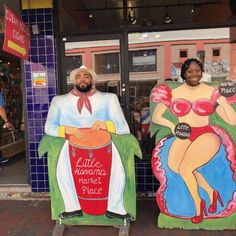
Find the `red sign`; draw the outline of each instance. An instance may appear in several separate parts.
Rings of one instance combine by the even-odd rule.
[[[23,59],[28,60],[29,54],[29,44],[30,34],[29,27],[16,15],[9,9],[6,6],[5,11],[5,30],[4,39],[3,50],[7,52]]]

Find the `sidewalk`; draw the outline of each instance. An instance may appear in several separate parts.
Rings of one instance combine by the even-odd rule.
[[[51,236],[56,222],[51,220],[51,213],[49,195],[48,193],[5,193],[7,194],[0,193],[0,236]],[[130,230],[130,236],[204,236],[232,236],[236,235],[236,231],[206,231],[200,230],[196,231],[184,230],[175,230],[159,229],[156,225],[156,220],[158,213],[158,209],[154,198],[150,199],[137,200],[137,220],[131,223]],[[119,229],[117,228],[105,226],[75,226],[71,227],[66,227],[63,236],[73,236],[77,235],[82,236],[118,236]]]

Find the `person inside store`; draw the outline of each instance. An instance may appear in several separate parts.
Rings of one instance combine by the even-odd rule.
[[[25,130],[24,116],[23,101],[22,94],[20,94],[18,100],[18,108],[17,112],[18,116],[18,121],[19,125],[17,126],[21,129],[20,130],[24,132]]]
[[[25,127],[24,118],[24,112],[22,109],[22,115],[20,127],[21,131],[25,131]]]
[[[5,103],[4,105],[4,100],[3,96],[0,91],[0,116],[3,122],[3,127],[0,128],[0,132],[2,132],[2,128],[6,128],[9,129],[13,128],[13,127],[12,123],[8,120],[6,112],[4,107]],[[5,158],[2,156],[1,157],[1,152],[0,155],[0,164],[5,163],[9,161],[9,159]],[[0,133],[0,137],[1,137],[1,133]]]
[[[211,86],[200,81],[204,70],[203,65],[200,61],[194,58],[189,58],[183,64],[181,70],[181,76],[185,83],[171,88],[168,84],[162,84],[156,87],[152,90],[151,99],[156,105],[152,114],[152,122],[161,126],[169,129],[164,145],[160,142],[158,147],[167,145],[167,140],[171,141],[165,153],[167,157],[166,163],[168,167],[169,179],[174,178],[176,182],[179,175],[179,177],[178,192],[175,199],[173,188],[170,192],[171,197],[169,206],[162,205],[163,212],[167,212],[178,217],[190,218],[193,224],[200,223],[208,215],[214,215],[214,218],[227,216],[232,209],[227,208],[228,202],[236,200],[231,199],[235,190],[236,170],[235,164],[236,164],[234,151],[235,143],[228,132],[236,128],[236,113],[231,103],[235,101],[235,93],[228,97],[222,95],[219,91],[219,86]],[[154,174],[158,175],[160,163],[156,162],[153,168]],[[181,202],[185,202],[186,210],[183,205],[173,206],[177,199],[182,199]],[[213,125],[210,116],[214,114],[217,118],[217,122]],[[163,188],[167,197],[167,192],[171,184],[170,182]],[[224,152],[226,149],[225,158],[218,157],[220,152]],[[173,117],[164,115],[168,109]],[[228,179],[224,182],[225,176],[229,171]],[[226,132],[224,125],[230,127]],[[158,148],[153,152],[158,155]],[[180,190],[182,185],[186,192]],[[230,89],[235,91],[235,85]],[[223,183],[227,183],[227,190]],[[229,169],[224,171],[224,166]],[[221,149],[221,145],[226,147]],[[207,171],[202,171],[205,167]],[[214,174],[219,173],[218,177]],[[205,195],[202,194],[202,188]],[[183,200],[186,195],[186,201]]]
[[[128,125],[125,119],[116,94],[108,93],[103,93],[95,89],[95,85],[97,77],[96,73],[92,69],[82,66],[70,72],[70,79],[75,87],[67,94],[54,97],[51,103],[48,114],[45,126],[45,133],[52,136],[66,137],[66,140],[59,155],[57,167],[57,178],[59,187],[64,203],[65,212],[60,213],[59,217],[62,219],[83,215],[83,210],[75,190],[72,173],[71,172],[69,148],[69,141],[72,136],[76,139],[82,139],[83,135],[82,130],[89,127],[94,130],[104,130],[118,134],[130,134]],[[109,218],[131,219],[131,215],[125,210],[123,197],[125,185],[125,175],[119,152],[112,141],[112,159],[107,208],[105,215]],[[92,143],[92,139],[89,141]]]
[[[18,112],[17,110],[18,116],[19,126],[20,130],[24,132],[25,130],[24,114],[23,99],[23,81],[21,81],[20,88],[20,93],[18,99]]]

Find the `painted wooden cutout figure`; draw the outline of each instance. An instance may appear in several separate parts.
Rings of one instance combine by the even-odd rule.
[[[236,229],[236,121],[236,84],[231,81],[225,82],[219,85],[202,83],[200,81],[203,70],[203,65],[197,59],[189,59],[184,62],[181,71],[181,77],[185,79],[185,84],[173,83],[165,83],[155,86],[151,93],[151,108],[152,116],[151,133],[156,135],[156,145],[152,157],[152,167],[154,175],[160,182],[160,187],[157,192],[156,199],[161,212],[158,218],[158,223],[159,227],[169,228],[204,229]]]
[[[135,220],[136,216],[135,176],[134,167],[134,153],[141,158],[141,152],[137,140],[129,132],[129,128],[123,114],[116,94],[98,92],[95,88],[94,84],[96,80],[96,73],[87,67],[83,66],[71,72],[70,77],[75,86],[68,94],[54,97],[50,106],[45,127],[46,136],[41,140],[39,148],[39,155],[41,156],[48,151],[48,166],[49,170],[52,214],[52,218],[61,221],[66,224],[89,224],[115,225],[123,224],[124,220],[128,221]]]

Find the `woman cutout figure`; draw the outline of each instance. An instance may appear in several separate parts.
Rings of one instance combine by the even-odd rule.
[[[151,96],[152,102],[156,103],[152,116],[152,122],[161,126],[170,128],[172,135],[176,136],[170,145],[168,150],[166,164],[169,169],[179,176],[184,182],[189,201],[192,201],[195,214],[194,215],[186,210],[186,215],[178,215],[168,203],[168,194],[164,192],[168,185],[168,181],[165,179],[167,171],[160,167],[159,155],[164,144],[158,143],[154,150],[152,163],[154,175],[160,180],[161,186],[157,194],[157,202],[162,212],[175,217],[186,218],[190,218],[193,223],[201,223],[206,215],[211,214],[211,218],[217,211],[217,201],[223,207],[224,203],[217,188],[213,187],[209,180],[204,175],[199,169],[211,162],[220,150],[222,142],[226,147],[227,160],[230,164],[230,168],[234,174],[234,178],[236,177],[235,162],[231,148],[235,154],[235,145],[229,135],[221,128],[210,124],[210,115],[216,113],[223,121],[229,125],[236,126],[236,113],[225,97],[219,94],[219,87],[213,87],[201,82],[203,67],[202,63],[196,59],[191,58],[184,62],[181,69],[181,76],[186,83],[172,89],[166,84],[162,84],[153,88]],[[168,109],[173,117],[174,116],[178,124],[178,126],[164,114]],[[204,198],[200,195],[199,186],[203,189],[208,197],[208,207]],[[180,199],[179,206],[186,203]],[[214,172],[214,168],[210,171]],[[164,181],[161,177],[164,176]]]

